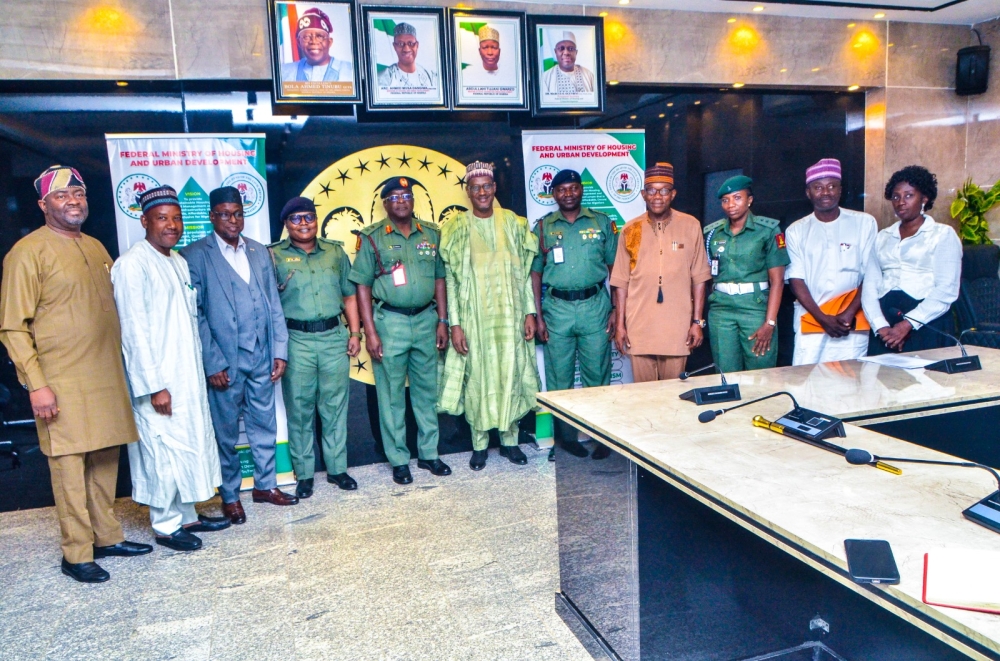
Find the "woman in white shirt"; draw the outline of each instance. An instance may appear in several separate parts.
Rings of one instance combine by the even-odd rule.
[[[952,333],[951,304],[958,298],[961,272],[962,247],[958,236],[950,226],[937,223],[925,212],[931,209],[937,196],[937,177],[921,166],[909,166],[893,174],[885,189],[885,199],[890,200],[899,221],[878,233],[866,271],[862,296],[864,312],[873,330],[869,343],[869,356],[894,351],[913,351],[952,345],[951,341],[933,329]]]

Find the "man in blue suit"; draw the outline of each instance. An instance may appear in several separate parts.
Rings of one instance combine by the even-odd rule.
[[[242,236],[244,217],[242,199],[236,187],[223,187],[210,192],[212,233],[180,250],[189,265],[192,286],[196,289],[203,363],[209,384],[209,403],[219,449],[223,482],[220,488],[224,513],[234,525],[244,523],[246,519],[239,497],[242,475],[236,446],[239,439],[239,417],[242,416],[255,467],[253,501],[293,506],[299,499],[277,489],[275,466],[276,430],[274,385],[283,375],[286,366],[288,335],[268,252],[262,244]]]

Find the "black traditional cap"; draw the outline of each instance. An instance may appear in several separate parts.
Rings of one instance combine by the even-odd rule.
[[[171,205],[180,206],[176,190],[168,185],[164,185],[156,188],[150,189],[142,193],[138,198],[138,202],[143,214],[145,214],[151,209],[157,206],[166,204]]]
[[[290,199],[283,207],[280,213],[280,218],[283,222],[291,215],[295,213],[306,212],[316,213],[316,207],[312,200],[301,196]]]
[[[225,186],[211,191],[210,196],[210,209],[221,204],[234,203],[243,204],[243,200],[239,192],[235,187],[229,186]]]
[[[563,169],[554,176],[551,183],[553,189],[563,184],[570,183],[575,183],[582,184],[582,180],[580,174],[573,170],[567,169]]]
[[[381,185],[382,189],[380,195],[381,199],[385,199],[396,190],[405,190],[411,192],[413,187],[417,182],[411,178],[403,176],[404,177],[392,177],[384,181]]]

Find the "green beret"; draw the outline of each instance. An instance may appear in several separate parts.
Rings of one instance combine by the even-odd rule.
[[[718,199],[724,196],[738,191],[745,190],[752,191],[753,179],[744,175],[739,175],[727,179],[722,185],[718,192]]]

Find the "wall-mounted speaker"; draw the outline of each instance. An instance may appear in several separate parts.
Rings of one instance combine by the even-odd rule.
[[[986,45],[979,45],[959,49],[958,54],[956,76],[956,93],[961,96],[981,94],[987,91],[988,87],[990,55],[990,47]]]

